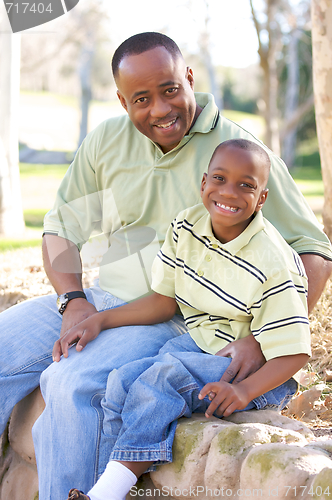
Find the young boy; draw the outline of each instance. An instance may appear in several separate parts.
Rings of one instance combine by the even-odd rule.
[[[200,411],[209,417],[216,412],[218,416],[228,416],[235,411],[272,405],[283,407],[297,390],[297,384],[292,377],[307,361],[310,354],[310,336],[306,302],[307,281],[301,260],[271,224],[263,218],[261,211],[268,193],[266,188],[270,165],[268,154],[258,145],[247,140],[235,139],[220,144],[213,154],[208,171],[203,177],[201,191],[203,203],[182,211],[169,228],[164,244],[154,262],[152,286],[154,294],[114,310],[97,313],[68,332],[60,344],[64,356],[68,356],[68,346],[79,339],[76,349],[80,350],[104,329],[133,324],[150,324],[171,320],[179,305],[189,332],[167,342],[156,357],[140,359],[110,373],[111,394],[106,394],[102,404],[105,416],[103,431],[113,450],[105,472],[86,496],[77,489],[70,490],[68,499],[123,500],[140,475],[155,465],[172,461],[172,445],[178,418]],[[229,342],[253,334],[259,343],[267,361],[257,372],[235,385],[220,380],[231,360],[217,354]]]

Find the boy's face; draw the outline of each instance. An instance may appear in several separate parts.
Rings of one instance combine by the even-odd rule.
[[[261,209],[267,197],[268,191],[265,187],[268,179],[268,169],[263,160],[256,152],[248,151],[231,145],[219,148],[210,163],[208,173],[204,173],[201,188],[201,194],[202,200],[211,217],[213,233],[223,243],[230,241],[240,235],[250,222],[253,214]]]

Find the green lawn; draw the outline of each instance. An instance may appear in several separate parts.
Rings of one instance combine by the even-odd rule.
[[[23,201],[30,193],[30,198],[27,208],[24,209],[24,217],[27,230],[27,234],[25,239],[4,239],[0,241],[0,252],[16,248],[40,245],[43,226],[43,219],[46,213],[52,206],[57,188],[69,165],[46,165],[20,164],[20,171]],[[324,193],[320,167],[320,162],[316,140],[303,144],[299,149],[296,161],[297,167],[289,171],[309,203],[315,212],[319,220],[321,219],[321,209]],[[251,120],[259,125],[259,118],[243,113],[228,111],[224,113],[228,118],[241,123],[245,120]],[[35,191],[31,194],[32,186]]]

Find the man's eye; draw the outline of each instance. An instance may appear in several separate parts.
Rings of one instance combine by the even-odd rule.
[[[147,98],[145,97],[140,97],[142,98],[138,98],[135,102],[136,103],[141,103],[146,102]]]
[[[179,89],[177,88],[173,87],[175,88],[170,88],[166,90],[167,95],[168,94],[172,94],[174,93]]]

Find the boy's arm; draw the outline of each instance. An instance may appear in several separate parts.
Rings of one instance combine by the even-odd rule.
[[[205,413],[206,417],[211,417],[216,410],[217,416],[228,416],[236,410],[242,410],[255,398],[275,388],[288,380],[300,369],[305,365],[309,358],[307,354],[300,353],[300,354],[277,357],[266,362],[257,372],[235,385],[230,384],[221,380],[218,382],[206,384],[200,392],[199,399],[203,399],[206,396],[212,393],[212,401]]]
[[[64,336],[54,343],[53,354],[53,361],[59,361],[62,354],[67,358],[69,346],[77,342],[76,350],[81,351],[86,345],[97,337],[102,330],[123,326],[136,325],[146,325],[160,323],[170,320],[174,315],[177,308],[177,304],[174,298],[158,294],[153,292],[153,294],[116,308],[96,313],[72,328],[66,332]]]

